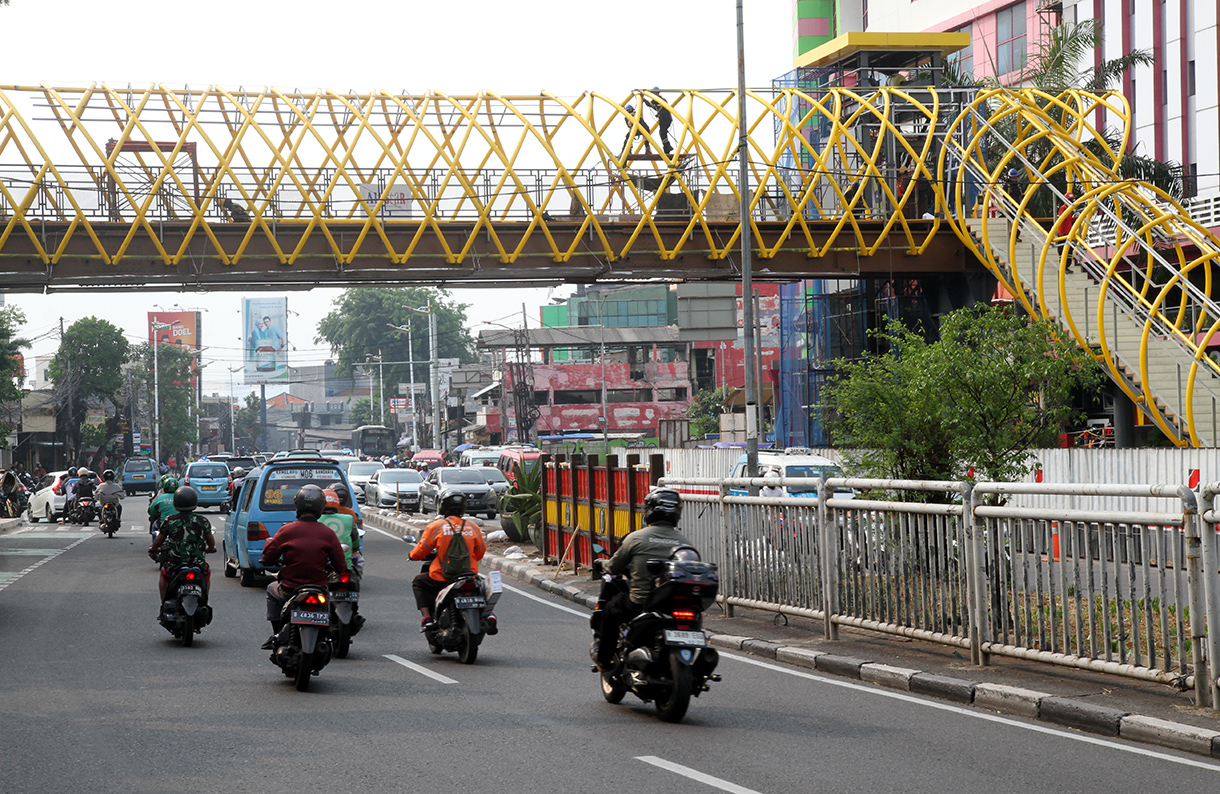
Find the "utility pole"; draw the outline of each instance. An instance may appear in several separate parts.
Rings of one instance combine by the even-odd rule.
[[[427,312],[429,321],[429,330],[431,365],[430,373],[431,379],[431,391],[433,411],[433,431],[436,448],[444,449],[444,442],[441,436],[441,411],[439,391],[439,358],[436,315],[431,301],[429,301]]]
[[[753,310],[752,261],[752,232],[750,212],[750,194],[748,178],[748,128],[746,114],[746,98],[743,0],[737,0],[738,105],[739,138],[738,153],[739,165],[738,192],[739,196],[742,273],[741,289],[743,314],[747,464],[748,477],[758,477],[758,424],[754,358],[757,354],[754,344],[754,327],[756,323]],[[757,487],[750,487],[750,495],[757,495]]]

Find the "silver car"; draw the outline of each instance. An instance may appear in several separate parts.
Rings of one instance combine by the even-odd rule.
[[[455,489],[464,493],[467,501],[466,513],[472,515],[484,513],[494,517],[496,507],[495,496],[490,486],[476,468],[439,467],[431,470],[419,489],[421,512],[434,513],[438,510],[439,495],[449,489]]]
[[[493,466],[478,466],[473,467],[484,479],[493,490],[491,505],[494,509],[498,504],[498,499],[501,494],[511,488],[511,484],[503,472]],[[494,519],[497,512],[493,509],[486,514],[489,519]]]
[[[366,505],[387,508],[396,508],[409,513],[419,512],[420,507],[420,498],[419,489],[423,479],[420,473],[412,469],[394,469],[382,468],[370,475],[364,491]]]

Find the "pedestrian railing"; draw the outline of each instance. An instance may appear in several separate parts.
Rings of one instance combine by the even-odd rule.
[[[1206,487],[1198,495],[1184,486],[934,482],[858,479],[780,479],[781,488],[819,488],[815,497],[741,495],[776,483],[775,479],[663,479],[662,484],[684,491],[683,531],[721,571],[720,599],[726,609],[749,607],[823,620],[827,637],[834,640],[843,625],[967,648],[974,663],[985,665],[998,655],[1127,676],[1194,690],[1197,705],[1220,704],[1220,689],[1211,660],[1220,657],[1220,550],[1216,535],[1220,512],[1211,510],[1220,482]],[[1054,498],[1037,508],[1007,506],[1013,495],[1055,497],[1097,496],[1163,506],[1162,510],[1082,510],[1056,506]]]

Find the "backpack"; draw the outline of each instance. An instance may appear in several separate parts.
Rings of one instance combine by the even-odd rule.
[[[452,580],[463,574],[471,572],[471,560],[469,547],[463,535],[465,524],[464,519],[456,527],[446,518],[446,526],[452,533],[452,537],[446,550],[445,556],[440,560],[440,573],[448,580]]]

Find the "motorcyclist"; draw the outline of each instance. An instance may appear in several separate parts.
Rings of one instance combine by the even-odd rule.
[[[326,500],[326,506],[319,520],[333,530],[343,547],[349,568],[358,581],[363,572],[363,561],[358,551],[361,542],[353,510],[343,511],[341,498],[334,485],[323,490]],[[365,618],[357,614],[358,605],[353,603],[353,627],[356,631],[365,624]],[[342,484],[336,484],[341,489]]]
[[[79,470],[77,466],[73,466],[68,469],[64,482],[65,503],[63,516],[69,516],[76,500],[76,487],[79,480]]]
[[[121,501],[125,495],[123,487],[116,482],[116,473],[111,469],[107,469],[103,472],[101,485],[96,490],[96,496],[101,506],[113,505],[117,510],[118,520],[122,520],[122,508]]]
[[[147,511],[150,523],[150,532],[155,536],[160,522],[172,515],[176,512],[174,508],[174,495],[179,485],[177,478],[168,474],[162,476],[159,481],[162,491],[150,501]]]
[[[644,527],[628,535],[618,550],[603,567],[610,575],[625,575],[628,580],[628,590],[615,592],[610,582],[604,585],[597,609],[601,616],[600,627],[594,643],[594,656],[599,671],[605,672],[610,668],[619,632],[622,625],[640,613],[653,587],[653,578],[646,568],[649,559],[667,559],[678,546],[693,546],[677,528],[682,512],[681,498],[677,491],[669,488],[659,488],[650,492],[644,499]]]
[[[466,505],[466,495],[460,491],[451,488],[444,491],[438,496],[438,512],[441,517],[428,524],[418,542],[408,556],[413,560],[433,559],[428,571],[417,575],[413,581],[413,590],[417,607],[422,613],[421,631],[427,631],[434,626],[431,610],[440,591],[451,582],[441,572],[441,561],[445,558],[450,544],[455,536],[461,537],[468,547],[472,572],[478,573],[478,562],[485,555],[486,547],[482,532],[478,525],[463,518]],[[496,627],[493,622],[488,634],[496,634]]]
[[[174,491],[172,502],[175,512],[161,521],[159,530],[148,551],[149,557],[161,563],[159,590],[164,609],[165,592],[170,576],[175,569],[183,564],[200,566],[205,572],[204,590],[206,594],[210,585],[210,569],[203,555],[217,551],[209,520],[194,513],[198,503],[198,493],[189,486],[181,486]]]
[[[87,469],[78,469],[78,479],[76,483],[76,496],[75,503],[77,505],[86,500],[90,500],[94,499],[96,484],[93,473]]]
[[[338,513],[351,517],[354,525],[352,549],[350,557],[350,563],[354,572],[359,576],[363,576],[364,562],[362,550],[362,538],[363,524],[361,518],[352,507],[351,495],[346,485],[341,482],[336,482],[329,485],[328,489],[334,491],[339,501]]]
[[[340,574],[348,571],[346,559],[338,538],[332,529],[319,522],[326,505],[326,498],[320,486],[309,484],[300,488],[294,498],[297,520],[286,524],[265,544],[261,560],[263,567],[273,567],[282,560],[277,580],[267,586],[266,609],[267,620],[271,623],[272,634],[262,647],[267,650],[274,649],[276,636],[282,627],[281,617],[284,604],[296,589],[309,584],[324,588],[328,585],[327,562]]]
[[[230,498],[230,506],[231,510],[236,510],[238,506],[238,499],[241,488],[241,483],[247,474],[243,467],[236,467],[231,471]]]

